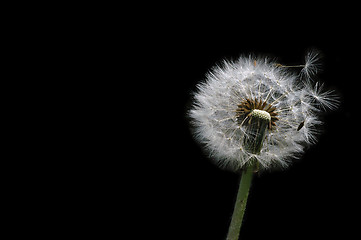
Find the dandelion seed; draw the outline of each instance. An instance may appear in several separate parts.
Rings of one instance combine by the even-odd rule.
[[[306,54],[305,60],[305,64],[304,67],[301,71],[301,75],[303,75],[306,79],[307,80],[311,80],[313,75],[317,74],[318,70],[319,72],[321,68],[320,58],[320,54],[317,50],[313,49]]]

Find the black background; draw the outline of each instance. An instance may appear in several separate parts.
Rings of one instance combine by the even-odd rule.
[[[358,96],[360,77],[358,16],[340,7],[319,9],[278,6],[281,11],[274,11],[265,6],[242,6],[210,4],[215,8],[211,13],[202,6],[164,6],[151,3],[152,8],[140,5],[123,8],[109,6],[86,10],[84,5],[75,10],[74,19],[67,16],[55,17],[58,25],[51,24],[44,29],[40,24],[31,24],[29,32],[20,37],[21,42],[13,48],[20,48],[21,60],[31,63],[26,71],[21,67],[13,72],[24,72],[25,92],[39,99],[34,103],[25,98],[21,102],[29,105],[30,112],[37,106],[43,116],[35,112],[20,117],[21,122],[14,129],[24,125],[33,132],[22,139],[31,150],[16,146],[15,152],[24,152],[23,164],[14,160],[15,165],[22,165],[23,171],[12,175],[7,181],[19,182],[18,186],[11,187],[10,199],[15,206],[5,205],[12,215],[6,221],[15,228],[14,233],[54,236],[90,236],[102,239],[190,239],[225,240],[241,175],[222,170],[215,166],[192,137],[187,114],[196,84],[204,80],[207,72],[224,59],[235,60],[241,55],[252,53],[277,57],[282,64],[302,64],[307,49],[316,48],[323,54],[323,72],[318,75],[328,89],[334,89],[341,98],[340,109],[324,115],[324,132],[317,145],[313,146],[286,171],[265,173],[254,178],[241,233],[242,239],[274,239],[354,237],[358,232],[360,210],[359,183],[359,135],[360,129]],[[37,82],[34,93],[26,88]],[[43,82],[28,79],[43,77]],[[41,16],[39,23],[49,22]],[[43,129],[45,133],[40,135],[37,129]],[[296,9],[302,10],[300,14],[294,14]],[[18,227],[12,220],[23,225]],[[33,28],[39,27],[39,34]]]
[[[140,206],[147,213],[142,222],[148,225],[145,235],[165,239],[225,239],[230,220],[239,181],[239,174],[222,170],[215,166],[194,140],[189,129],[189,122],[186,116],[196,84],[205,79],[205,75],[211,67],[225,59],[236,59],[243,54],[255,53],[275,57],[283,64],[302,64],[307,49],[316,48],[322,53],[323,70],[318,76],[328,89],[334,89],[340,97],[341,104],[338,110],[324,114],[324,131],[317,144],[309,148],[301,159],[294,162],[288,170],[265,173],[254,178],[241,233],[241,239],[263,239],[267,237],[280,239],[341,237],[346,238],[353,236],[358,223],[357,217],[360,212],[358,192],[359,188],[357,147],[359,127],[355,115],[358,81],[356,72],[360,67],[356,60],[357,36],[340,25],[336,28],[326,20],[321,19],[316,29],[305,29],[301,27],[276,27],[263,23],[262,27],[252,25],[227,28],[228,23],[219,20],[215,22],[206,21],[199,23],[176,23],[149,32],[155,37],[144,44],[150,75],[146,99],[142,104],[144,112],[144,124],[151,130],[143,137],[146,139],[145,162],[138,176],[145,177],[145,181],[134,190],[142,196],[146,195],[146,205],[141,201]]]

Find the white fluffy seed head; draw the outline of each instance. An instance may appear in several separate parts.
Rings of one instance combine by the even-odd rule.
[[[322,86],[318,83],[314,84],[308,79],[303,81],[288,68],[266,58],[251,57],[241,57],[235,62],[224,62],[223,66],[215,67],[207,76],[205,81],[197,85],[198,90],[194,95],[194,102],[189,112],[192,122],[195,137],[205,148],[211,157],[219,166],[235,171],[239,170],[253,159],[257,160],[261,169],[271,169],[276,166],[284,168],[288,166],[291,160],[302,155],[304,147],[315,142],[319,125],[323,122],[319,121],[319,114],[326,109],[335,109],[339,103],[331,91],[322,91]],[[264,132],[265,134],[261,150],[256,154],[248,150],[245,144],[250,136],[259,134],[252,125],[252,131],[250,134],[251,121],[254,116],[268,120],[269,126]],[[311,63],[312,55],[308,55],[310,59]]]

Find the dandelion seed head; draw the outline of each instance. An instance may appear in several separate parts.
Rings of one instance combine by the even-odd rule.
[[[189,112],[193,127],[195,137],[205,148],[209,155],[220,167],[236,171],[248,164],[255,159],[263,170],[277,167],[286,168],[296,158],[301,156],[306,146],[315,143],[319,132],[318,128],[322,123],[318,115],[325,110],[337,108],[338,100],[333,92],[323,90],[322,84],[302,79],[298,74],[285,67],[281,67],[278,63],[267,58],[250,56],[240,58],[235,62],[224,61],[222,65],[214,68],[207,74],[205,81],[198,84],[193,104]],[[312,71],[312,62],[315,58],[313,53],[305,56],[308,61],[308,74]]]

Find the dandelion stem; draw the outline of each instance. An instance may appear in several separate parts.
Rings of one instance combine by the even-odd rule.
[[[239,186],[237,197],[234,208],[232,218],[228,232],[227,239],[225,240],[238,240],[241,227],[244,214],[246,208],[247,200],[252,179],[254,167],[254,165],[250,165],[250,166],[243,170],[242,173],[241,180]]]

